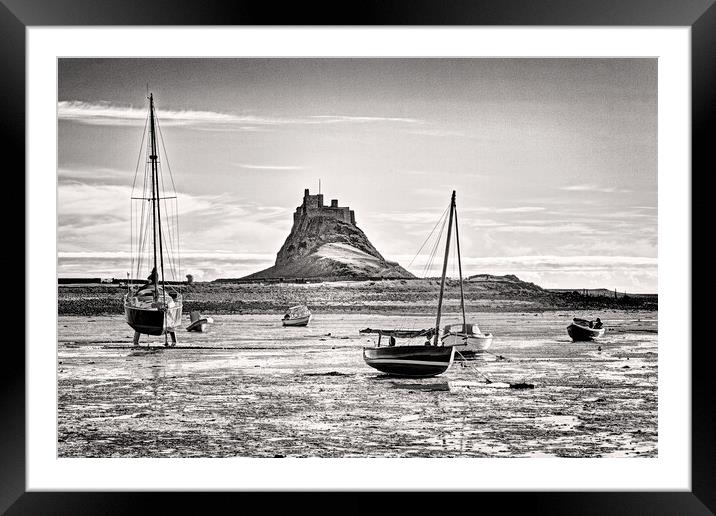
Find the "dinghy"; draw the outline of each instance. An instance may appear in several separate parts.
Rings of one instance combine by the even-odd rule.
[[[311,319],[312,315],[307,306],[303,305],[298,305],[289,308],[282,320],[283,326],[307,326]]]
[[[567,328],[568,335],[575,341],[586,341],[595,339],[603,336],[606,332],[606,328],[602,327],[597,328],[593,327],[591,322],[580,318],[574,318],[572,323]]]
[[[204,332],[208,324],[213,323],[213,319],[210,317],[201,317],[200,312],[196,311],[192,311],[190,314],[190,325],[186,329],[187,331],[200,332]]]

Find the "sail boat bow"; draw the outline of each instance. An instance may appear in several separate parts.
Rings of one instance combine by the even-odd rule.
[[[149,117],[148,124],[149,134],[142,196],[132,196],[132,201],[139,201],[140,205],[138,209],[136,253],[132,252],[132,269],[139,278],[142,270],[152,264],[152,269],[146,281],[142,284],[136,284],[130,281],[124,299],[124,308],[126,323],[135,330],[134,345],[138,345],[141,334],[158,336],[165,335],[165,345],[167,345],[166,335],[171,336],[173,346],[176,342],[175,330],[181,322],[183,300],[181,294],[168,280],[167,275],[176,276],[179,261],[171,255],[173,248],[178,246],[178,230],[167,224],[167,199],[176,199],[176,195],[170,196],[165,193],[164,183],[161,173],[157,135],[158,124],[155,111],[153,93],[148,96],[149,102]],[[135,219],[133,210],[132,228],[134,229]],[[151,238],[151,247],[146,245]],[[133,240],[132,245],[134,250],[136,244]]]

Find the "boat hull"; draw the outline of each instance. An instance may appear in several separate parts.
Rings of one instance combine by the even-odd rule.
[[[194,332],[203,332],[205,331],[208,324],[208,319],[204,318],[191,323],[186,329],[187,331]]]
[[[572,323],[567,328],[568,335],[575,341],[587,341],[595,339],[600,337],[605,334],[606,328],[598,328],[600,329],[590,328],[586,327]]]
[[[444,373],[450,366],[454,360],[455,348],[451,346],[395,346],[391,347],[372,347],[363,349],[363,357],[366,364],[384,373],[395,376],[416,377],[430,377]]]
[[[491,345],[494,336],[490,333],[478,335],[473,334],[466,337],[464,333],[449,333],[440,338],[444,346],[456,346],[458,351],[463,352],[478,352],[487,350]]]
[[[181,322],[182,306],[181,302],[174,305],[174,306],[166,308],[143,308],[135,307],[125,304],[125,318],[128,325],[134,329],[138,333],[150,335],[162,335],[168,332],[174,332]]]
[[[307,315],[309,316],[299,318],[291,319],[283,319],[282,322],[283,326],[306,326],[310,322],[312,315]]]

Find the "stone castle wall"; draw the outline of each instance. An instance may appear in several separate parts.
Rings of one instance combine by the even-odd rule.
[[[355,212],[348,207],[340,207],[337,200],[331,200],[331,206],[324,206],[323,194],[310,195],[309,189],[305,189],[303,201],[302,205],[297,208],[294,214],[294,225],[304,217],[320,216],[334,218],[343,222],[355,225]]]

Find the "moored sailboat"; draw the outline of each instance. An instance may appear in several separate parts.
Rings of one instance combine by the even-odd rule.
[[[380,336],[375,347],[363,347],[363,357],[366,364],[380,371],[390,375],[416,377],[427,377],[439,375],[448,370],[454,360],[455,352],[455,347],[445,344],[440,338],[440,326],[449,252],[454,218],[456,230],[456,242],[460,242],[457,230],[455,200],[456,194],[453,190],[450,202],[447,236],[442,271],[439,297],[437,307],[436,323],[433,328],[421,330],[381,330],[365,329],[360,333],[376,333]],[[396,338],[415,338],[422,337],[427,339],[423,345],[396,345]],[[389,336],[389,345],[381,346],[382,336]],[[464,317],[464,297],[461,293],[461,301]],[[458,244],[458,263],[460,262],[459,243]]]
[[[158,124],[155,112],[153,94],[148,95],[149,104],[149,118],[148,122],[149,136],[146,149],[147,155],[142,193],[138,196],[134,195],[137,177],[136,173],[132,196],[133,207],[132,214],[132,269],[138,278],[152,264],[151,271],[146,281],[138,285],[130,280],[128,290],[124,297],[124,308],[126,323],[135,330],[133,344],[138,345],[141,334],[158,336],[165,335],[165,347],[167,344],[167,335],[171,336],[173,346],[176,342],[176,328],[181,324],[182,306],[182,295],[169,281],[168,275],[177,276],[177,262],[172,255],[173,248],[178,246],[178,230],[167,224],[167,200],[176,200],[176,195],[167,195],[161,173],[157,135]],[[136,257],[134,251],[135,223],[137,227]],[[151,237],[151,248],[146,242]]]

